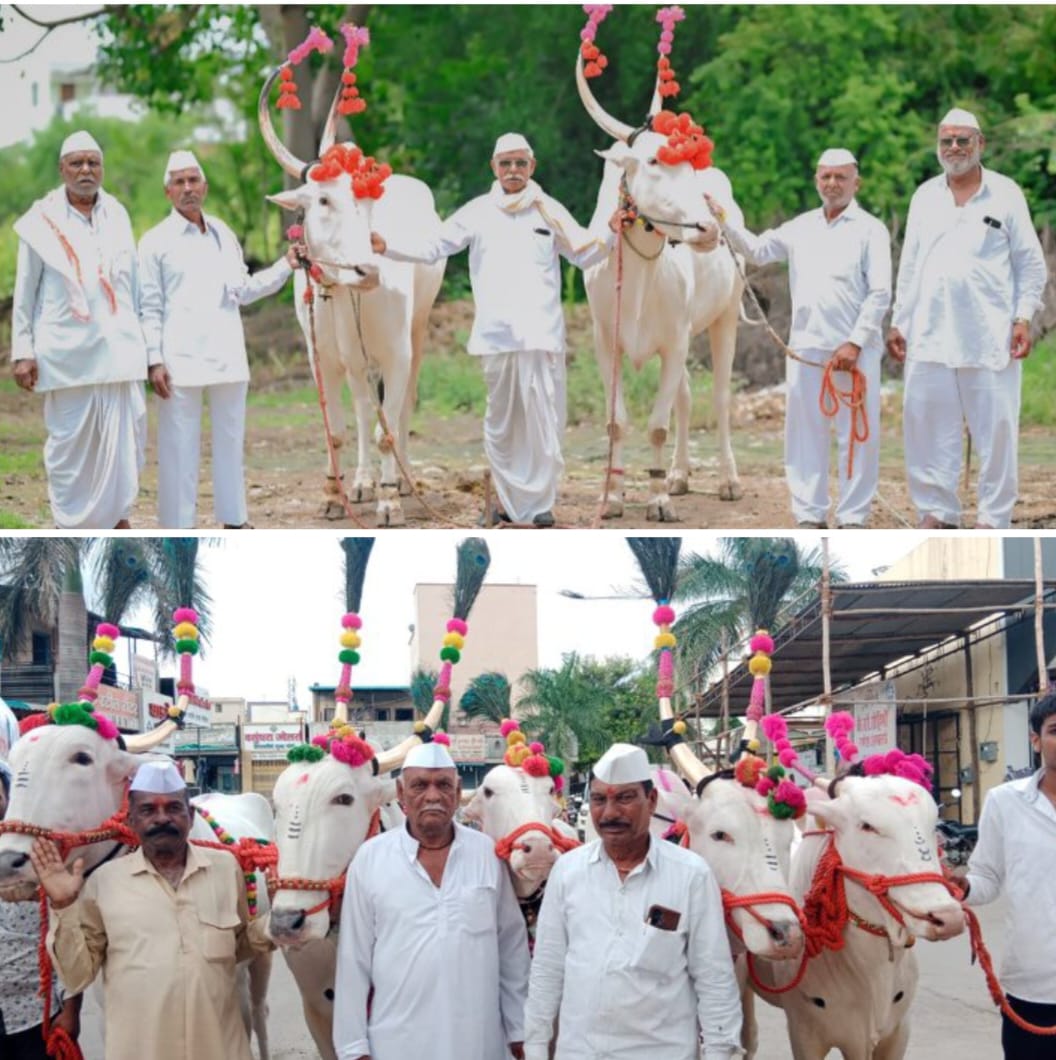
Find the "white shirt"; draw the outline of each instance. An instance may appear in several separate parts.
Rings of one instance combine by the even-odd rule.
[[[738,246],[755,265],[788,261],[792,302],[792,322],[789,344],[796,351],[816,350],[831,353],[846,341],[858,345],[864,353],[880,353],[882,346],[881,325],[891,299],[891,257],[889,236],[884,224],[853,201],[831,222],[825,218],[823,207],[809,211],[757,236],[727,219],[727,229]]]
[[[163,360],[176,386],[201,386],[249,381],[249,369],[239,308],[279,291],[293,272],[285,257],[250,277],[236,235],[220,219],[204,213],[205,233],[174,209],[166,219],[143,235],[139,245],[141,281],[140,311],[144,334],[152,363]]]
[[[148,359],[138,318],[138,277],[135,247],[127,211],[112,196],[100,192],[88,218],[70,205],[62,188],[43,199],[48,217],[55,222],[77,257],[77,266],[70,266],[58,236],[38,222],[32,209],[15,226],[32,225],[32,236],[43,255],[23,238],[19,241],[12,318],[12,360],[36,358],[38,367],[37,391],[147,379]],[[77,316],[70,292],[75,267],[83,280],[85,320]],[[113,311],[98,277],[102,268],[115,295],[117,311]]]
[[[39,992],[39,974],[38,951],[40,936],[39,908],[36,902],[12,902],[0,901],[0,966],[3,970],[0,980],[0,1035],[12,1035],[40,1025],[43,1020],[43,1004]],[[57,978],[54,983],[51,1016],[55,1014],[61,1005],[61,993]]]
[[[976,194],[961,207],[957,207],[944,173],[921,184],[911,200],[899,273],[893,322],[907,341],[908,357],[914,360],[939,363],[954,367],[984,367],[999,371],[1009,363],[1013,319],[1031,319],[1041,304],[1046,280],[1046,262],[1023,193],[1014,180],[983,168],[982,184]]]
[[[979,838],[969,861],[969,905],[985,905],[1004,893],[1008,900],[1004,956],[1000,977],[1003,988],[1018,999],[1056,1005],[1056,934],[1042,921],[1056,905],[1056,809],[1038,787],[1044,768],[1030,777],[1000,785],[987,793],[979,823]]]
[[[546,1060],[555,1017],[560,1013],[556,1060],[698,1060],[698,1027],[704,1036],[704,1060],[724,1060],[740,1051],[741,1005],[724,922],[720,891],[707,864],[696,854],[653,838],[646,859],[623,880],[598,839],[561,856],[551,872],[539,916],[526,1013],[525,1060]],[[655,904],[681,914],[676,931],[663,930],[646,924],[647,913]]]
[[[509,1055],[506,1043],[523,1040],[523,1008],[527,985],[529,958],[526,930],[505,863],[496,857],[492,839],[458,824],[438,889],[417,859],[418,844],[405,827],[380,835],[361,846],[348,871],[339,931],[333,1033],[339,1060],[369,1055],[375,1060],[502,1060]],[[374,990],[368,1022],[367,999],[371,985]]]
[[[549,198],[547,204],[554,218],[548,219],[536,205],[514,212],[500,209],[492,192],[469,201],[442,224],[437,238],[412,245],[388,246],[387,256],[403,261],[435,262],[469,248],[470,279],[475,303],[475,318],[466,351],[475,356],[526,350],[537,350],[559,354],[565,353],[565,325],[561,301],[562,285],[559,257],[563,257],[582,269],[605,259],[613,243],[612,237],[600,236],[576,251],[558,226],[565,221],[565,231],[578,227],[564,208]]]

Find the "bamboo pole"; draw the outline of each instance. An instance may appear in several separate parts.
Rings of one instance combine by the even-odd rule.
[[[821,538],[822,554],[822,569],[820,595],[822,626],[822,661],[823,695],[820,701],[824,706],[827,715],[832,712],[832,692],[830,658],[830,630],[832,602],[831,593],[831,578],[829,544],[828,536]],[[825,773],[831,777],[835,771],[834,750],[831,739],[826,739]]]
[[[728,734],[730,729],[730,722],[729,709],[730,705],[729,692],[729,660],[728,631],[724,628],[721,635],[722,671],[721,705],[720,724],[722,731]],[[732,748],[731,737],[727,734],[726,743],[726,756],[729,761]],[[718,747],[721,754],[722,743],[721,738],[718,743]]]
[[[1049,691],[1047,656],[1045,649],[1044,626],[1044,587],[1042,542],[1041,538],[1036,536],[1033,541],[1034,547],[1034,564],[1035,586],[1034,613],[1035,640],[1038,668],[1038,682],[1039,692],[1044,695]]]
[[[972,819],[977,821],[980,815],[982,796],[980,772],[981,766],[979,747],[977,712],[974,708],[969,709],[969,735],[973,778],[972,783]],[[967,697],[974,697],[974,674],[970,639],[967,632],[964,636],[965,675]],[[958,814],[961,823],[964,823],[963,809]]]

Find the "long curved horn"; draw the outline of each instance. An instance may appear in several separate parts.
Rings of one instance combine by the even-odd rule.
[[[339,83],[332,102],[322,134],[319,149],[320,158],[336,143],[337,123],[339,119],[338,106],[341,99],[343,85]]]
[[[651,118],[656,116],[663,108],[663,100],[660,94],[661,79],[657,76],[654,87],[653,95],[648,110],[648,114]]]
[[[170,718],[154,729],[148,732],[124,737],[125,747],[127,751],[138,754],[148,752],[161,744],[180,727]],[[182,714],[186,711],[188,704],[188,695],[181,695],[177,702],[177,707]]]
[[[416,735],[412,735],[396,746],[377,755],[378,769],[379,775],[389,772],[400,767],[407,754],[416,746],[423,741]],[[434,701],[429,712],[424,720],[424,724],[431,729],[435,729],[441,721],[445,704],[444,700],[439,699]]]
[[[266,80],[258,99],[258,122],[263,139],[276,160],[289,175],[300,181],[306,164],[292,154],[280,140],[274,129],[268,105],[271,88],[280,73],[281,67],[273,71]]]
[[[634,131],[633,127],[617,120],[607,113],[595,99],[588,85],[583,70],[583,64],[582,55],[577,53],[576,70],[576,81],[579,94],[585,108],[596,124],[612,138],[626,143]]]
[[[687,743],[678,743],[668,749],[668,754],[679,770],[694,787],[711,772],[695,754]],[[659,698],[659,705],[660,716],[661,720],[672,720],[674,716],[670,698]]]

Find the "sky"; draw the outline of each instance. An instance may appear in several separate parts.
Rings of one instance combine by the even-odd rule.
[[[211,695],[285,701],[290,677],[295,679],[301,708],[310,703],[310,684],[334,685],[337,679],[336,645],[343,611],[343,559],[338,532],[311,530],[227,534],[217,546],[199,550],[214,604],[214,640],[195,664],[196,684]],[[645,599],[609,599],[640,584],[635,562],[622,534],[609,530],[562,532],[497,531],[487,535],[492,559],[487,581],[538,585],[540,666],[559,666],[562,654],[574,650],[583,655],[645,657],[652,648],[651,602]],[[356,683],[361,686],[404,686],[409,679],[413,591],[416,583],[450,583],[454,579],[456,546],[465,531],[391,531],[379,535],[369,561],[360,611],[364,623]],[[927,536],[910,530],[831,534],[831,555],[845,566],[852,581],[871,580],[874,570],[899,560]],[[682,551],[713,552],[719,534],[702,531],[684,531]],[[821,534],[800,532],[789,535],[816,546]],[[128,623],[149,625],[149,614],[129,615]],[[571,599],[560,594],[564,590],[599,599]]]

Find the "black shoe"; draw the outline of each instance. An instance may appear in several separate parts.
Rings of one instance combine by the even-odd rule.
[[[501,523],[511,523],[510,517],[504,512],[497,508],[492,511],[490,526],[495,526]],[[487,524],[486,516],[482,514],[477,521],[477,527],[485,527]]]
[[[533,517],[532,522],[534,526],[542,528],[549,528],[555,526],[555,519],[551,511],[548,510],[537,514]]]

